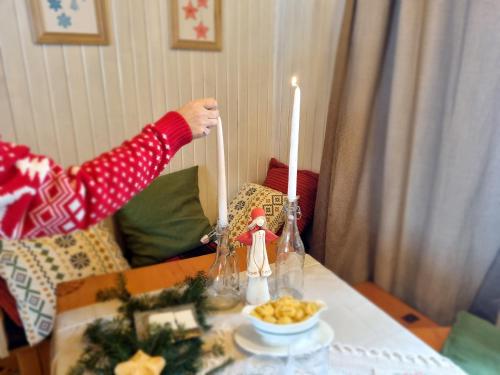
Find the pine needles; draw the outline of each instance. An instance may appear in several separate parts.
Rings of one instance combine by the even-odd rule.
[[[120,316],[110,321],[98,320],[88,326],[84,334],[85,346],[84,352],[77,363],[70,371],[69,375],[81,375],[88,373],[99,375],[109,375],[114,373],[114,369],[118,363],[126,361],[140,349],[152,356],[162,356],[167,362],[161,375],[170,374],[187,375],[196,374],[201,365],[202,351],[202,341],[200,337],[189,338],[181,331],[174,331],[167,326],[151,331],[146,339],[140,340],[137,336],[134,324],[134,313],[176,306],[190,303],[194,304],[198,322],[204,330],[209,328],[206,322],[207,307],[205,293],[207,285],[207,278],[202,272],[193,277],[188,277],[183,284],[175,288],[165,290],[155,295],[132,296],[126,287],[126,280],[123,274],[119,275],[116,287],[99,291],[96,297],[100,301],[104,301],[117,298],[123,303],[119,309]]]

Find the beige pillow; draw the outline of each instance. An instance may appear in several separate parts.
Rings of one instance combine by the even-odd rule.
[[[284,220],[283,206],[286,201],[286,195],[281,192],[253,183],[246,183],[240,189],[236,197],[231,202],[228,209],[229,229],[230,240],[237,246],[242,246],[244,245],[234,239],[242,233],[248,230],[247,226],[249,223],[251,210],[256,207],[262,207],[266,213],[267,225],[268,229],[275,233],[282,227]]]
[[[28,341],[31,346],[41,341],[50,334],[54,323],[56,308],[56,287],[59,282],[68,281],[95,275],[120,271],[130,268],[114,238],[110,229],[103,224],[99,224],[84,231],[76,231],[71,234],[30,240],[14,241],[5,240],[0,243],[0,277],[6,280],[10,292],[15,298]]]

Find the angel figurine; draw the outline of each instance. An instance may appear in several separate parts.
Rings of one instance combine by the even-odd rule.
[[[277,239],[279,237],[266,228],[266,221],[265,212],[261,207],[255,208],[251,211],[251,221],[248,227],[248,231],[243,233],[235,239],[249,247],[247,255],[247,273],[248,279],[247,283],[246,302],[252,305],[256,305],[264,303],[270,300],[270,295],[268,282],[268,278],[272,272],[269,264],[266,247],[266,243]]]

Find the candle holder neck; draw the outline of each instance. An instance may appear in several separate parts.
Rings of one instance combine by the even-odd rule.
[[[305,251],[303,243],[301,239],[297,224],[297,220],[300,215],[300,210],[297,200],[287,202],[284,208],[285,217],[285,222],[281,237],[278,243],[276,263],[276,289],[275,287],[276,296],[279,297],[290,295],[296,298],[302,298],[303,288],[303,271],[305,256]]]
[[[298,197],[294,200],[288,200],[283,209],[285,213],[285,226],[289,226],[293,227],[289,229],[294,229],[296,228],[293,228],[297,226],[297,221],[301,219],[302,215],[302,213],[299,205],[298,204]],[[297,228],[297,233],[298,231],[298,227]]]
[[[216,233],[216,236],[218,244],[222,244],[228,245],[229,241],[229,229],[227,225],[221,225],[219,221],[215,229]]]

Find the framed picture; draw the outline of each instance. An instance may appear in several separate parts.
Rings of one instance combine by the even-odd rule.
[[[222,30],[221,19],[222,17],[221,0],[171,0],[172,34],[172,48],[181,49],[210,50],[222,50]]]
[[[196,312],[194,304],[188,304],[154,310],[144,311],[134,313],[134,319],[137,336],[141,339],[147,339],[152,329],[159,326],[163,326],[169,324],[171,329],[174,330],[183,329],[188,338],[201,336],[202,331],[196,317]]]
[[[106,22],[106,0],[30,0],[33,28],[36,43],[61,44],[108,44],[109,40]]]

